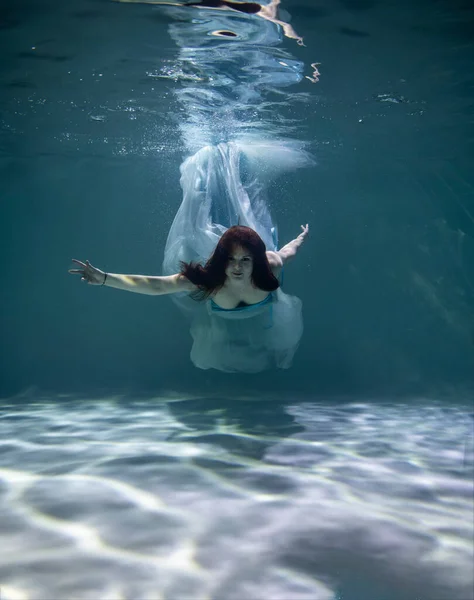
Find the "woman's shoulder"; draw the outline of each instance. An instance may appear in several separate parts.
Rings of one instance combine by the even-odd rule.
[[[281,285],[281,279],[283,268],[283,260],[277,252],[271,251],[266,252],[266,253],[269,264],[272,272],[275,277],[279,280]]]
[[[178,273],[167,277],[163,277],[164,280],[168,279],[173,288],[173,292],[193,292],[199,290],[198,286],[192,283],[187,277],[180,273]]]
[[[266,254],[267,259],[271,268],[274,269],[281,269],[283,266],[283,261],[279,254],[277,252],[271,251],[267,251]]]

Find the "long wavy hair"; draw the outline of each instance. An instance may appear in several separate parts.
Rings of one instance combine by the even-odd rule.
[[[204,300],[224,285],[226,278],[225,271],[232,253],[236,247],[243,247],[253,258],[253,268],[251,276],[251,281],[256,287],[265,291],[275,291],[279,286],[278,280],[273,274],[266,255],[266,247],[260,236],[251,228],[244,226],[232,226],[221,237],[213,253],[204,266],[198,263],[192,262],[188,263],[182,262],[180,273],[200,289],[190,296],[197,300]]]

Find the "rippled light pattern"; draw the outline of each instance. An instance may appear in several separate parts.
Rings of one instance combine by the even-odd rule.
[[[317,600],[468,600],[472,598],[473,474],[472,414],[465,408],[425,402],[370,404],[295,402],[261,399],[181,397],[172,396],[144,400],[108,399],[94,401],[68,398],[46,399],[24,404],[3,402],[0,415],[0,491],[1,529],[0,576],[3,600],[15,598],[192,599],[236,600],[242,598]]]

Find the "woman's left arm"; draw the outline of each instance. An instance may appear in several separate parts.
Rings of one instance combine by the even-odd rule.
[[[267,256],[271,266],[274,267],[281,267],[290,260],[294,258],[299,248],[303,243],[309,231],[309,226],[307,224],[301,226],[302,232],[294,239],[284,246],[277,252],[267,252]]]

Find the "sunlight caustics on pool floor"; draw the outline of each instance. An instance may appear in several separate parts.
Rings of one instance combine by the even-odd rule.
[[[0,555],[1,599],[86,598],[214,599],[261,598],[304,600],[438,599],[467,600],[472,597],[473,481],[472,415],[467,408],[425,402],[372,404],[228,399],[171,396],[167,398],[128,400],[117,398],[86,400],[60,398],[23,402],[4,401],[0,415],[0,496],[2,551]]]

